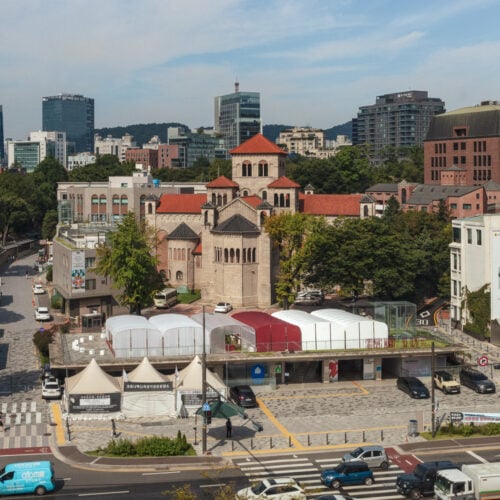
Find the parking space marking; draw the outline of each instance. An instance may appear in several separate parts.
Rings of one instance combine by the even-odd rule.
[[[257,397],[257,400],[259,407],[263,412],[269,420],[279,431],[284,436],[289,438],[294,448],[298,450],[302,450],[306,449],[295,437],[292,433],[291,433],[284,427],[267,407],[261,399]]]
[[[353,392],[343,392],[333,393],[330,391],[325,390],[324,392],[314,394],[308,393],[300,395],[286,396],[287,395],[269,396],[261,396],[261,400],[262,399],[266,401],[281,400],[306,399],[321,399],[326,397],[331,398],[335,398],[353,396],[368,395],[371,393],[360,384],[356,382],[352,382],[353,385],[359,389],[359,391]]]

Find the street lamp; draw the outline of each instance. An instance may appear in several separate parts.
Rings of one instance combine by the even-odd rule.
[[[205,408],[207,398],[206,381],[206,360],[205,327],[205,307],[203,304],[202,313],[203,344],[202,357],[202,407]],[[207,451],[207,422],[205,417],[202,424],[202,452],[204,455]]]

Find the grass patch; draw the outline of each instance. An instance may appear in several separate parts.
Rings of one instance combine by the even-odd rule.
[[[432,432],[423,432],[419,434],[427,440],[438,440],[460,438],[495,436],[500,435],[500,423],[491,422],[488,423],[477,425],[473,423],[468,423],[464,424],[458,423],[451,423],[443,425],[438,429],[434,438],[432,436]]]
[[[193,303],[201,298],[201,292],[200,290],[196,290],[192,293],[181,293],[177,294],[177,299],[178,303],[187,304]]]

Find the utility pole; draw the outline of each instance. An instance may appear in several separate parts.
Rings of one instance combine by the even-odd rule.
[[[436,366],[435,368],[435,343],[436,342],[432,341],[431,346],[431,409],[432,413],[431,418],[431,423],[432,437],[434,438],[436,434],[436,410],[435,391],[434,378]]]
[[[202,407],[204,408],[207,401],[206,372],[206,350],[205,337],[206,339],[205,330],[205,306],[203,306],[202,313],[203,344],[202,359]],[[207,449],[207,423],[205,415],[204,415],[202,427],[202,453],[206,455]]]

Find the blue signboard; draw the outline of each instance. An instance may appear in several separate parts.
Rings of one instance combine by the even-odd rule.
[[[202,408],[204,412],[205,411],[210,411],[211,409],[209,404],[207,403],[205,403]]]
[[[253,383],[258,384],[262,383],[266,373],[265,366],[261,364],[256,364],[251,367],[251,377],[253,381]]]

